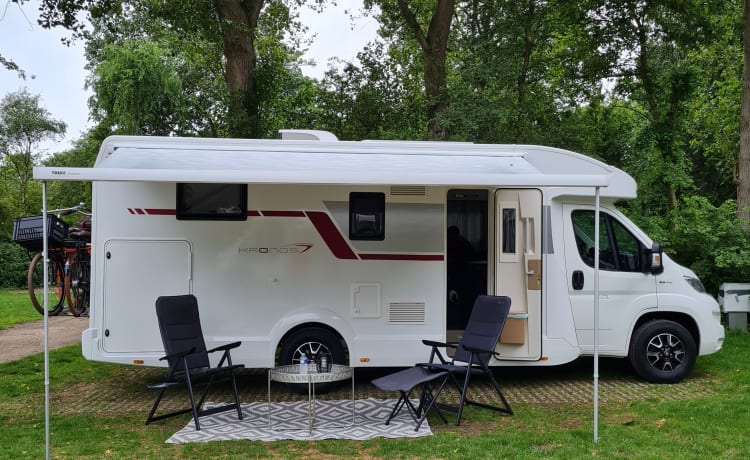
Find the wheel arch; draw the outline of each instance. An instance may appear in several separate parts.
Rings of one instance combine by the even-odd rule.
[[[293,334],[300,330],[308,328],[318,328],[326,330],[337,336],[346,353],[349,353],[349,348],[346,340],[342,334],[335,328],[328,324],[320,322],[311,321],[298,324],[286,331],[277,342],[275,349],[277,354],[283,345],[285,341]]]
[[[655,312],[648,312],[638,318],[632,329],[629,340],[628,349],[628,353],[629,355],[635,333],[639,330],[640,327],[647,323],[658,320],[665,320],[672,321],[681,325],[689,331],[694,341],[697,349],[700,344],[700,332],[697,322],[689,315],[685,313],[675,312],[663,312],[657,311]]]

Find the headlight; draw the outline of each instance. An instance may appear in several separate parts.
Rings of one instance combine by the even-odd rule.
[[[688,276],[684,276],[685,281],[695,290],[700,293],[704,293],[706,292],[705,288],[701,282],[698,278]]]

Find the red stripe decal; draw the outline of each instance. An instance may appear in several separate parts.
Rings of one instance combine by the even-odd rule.
[[[342,259],[352,259],[356,260],[358,257],[352,250],[335,225],[326,213],[317,211],[307,211],[306,214],[335,257]]]
[[[146,208],[145,210],[146,214],[151,215],[176,215],[176,210],[172,209],[164,209]]]
[[[146,214],[147,213],[143,210],[145,209],[140,208],[136,208],[135,210],[137,214],[142,215]]]
[[[430,255],[408,254],[364,254],[360,253],[359,256],[362,260],[388,260],[411,261],[440,261],[444,260],[443,255]]]
[[[258,211],[252,210],[248,210],[247,212],[247,216],[252,217],[257,217],[261,216],[261,213]]]
[[[134,210],[132,208],[128,208],[129,213],[131,214],[135,214]]]
[[[305,217],[305,213],[302,211],[261,211],[262,215],[266,217]]]

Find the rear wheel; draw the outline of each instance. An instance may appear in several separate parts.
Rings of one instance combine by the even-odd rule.
[[[70,267],[65,279],[65,291],[69,309],[74,316],[79,316],[87,312],[89,305],[89,270],[88,263],[77,254],[70,258]]]
[[[349,362],[341,339],[327,329],[316,327],[308,327],[294,332],[284,340],[279,355],[279,365],[299,364],[303,353],[312,361],[322,352],[328,353],[332,363],[345,365]],[[315,385],[316,392],[325,392],[335,388],[337,382],[321,383]],[[292,391],[299,393],[307,393],[308,389],[307,384],[288,384]]]
[[[655,320],[642,325],[634,334],[630,351],[630,360],[633,368],[639,376],[653,383],[677,383],[686,377],[693,368],[697,355],[697,348],[694,338],[686,328],[678,323],[666,320]]]
[[[59,260],[51,254],[47,263],[48,269],[48,282],[46,288],[48,295],[48,315],[58,315],[63,309],[65,297],[64,294],[64,275],[63,268]],[[44,315],[44,294],[45,290],[44,281],[44,261],[42,253],[37,253],[31,261],[27,275],[28,292],[33,306],[40,314]]]

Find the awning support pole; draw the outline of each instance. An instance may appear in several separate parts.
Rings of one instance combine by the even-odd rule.
[[[595,270],[594,275],[594,372],[593,376],[594,380],[594,390],[593,397],[594,413],[593,417],[594,421],[593,434],[594,442],[598,444],[598,401],[599,361],[599,286],[599,275],[600,243],[599,239],[600,231],[599,227],[600,209],[600,187],[595,187],[595,239],[594,266]]]
[[[44,310],[43,314],[44,318],[44,375],[45,403],[45,459],[50,460],[50,432],[49,409],[49,387],[50,383],[49,376],[49,347],[48,332],[49,328],[48,321],[49,317],[48,312],[49,301],[48,294],[49,271],[48,254],[48,247],[47,192],[47,182],[42,180],[42,209],[43,257],[44,266],[43,271],[43,302]]]

